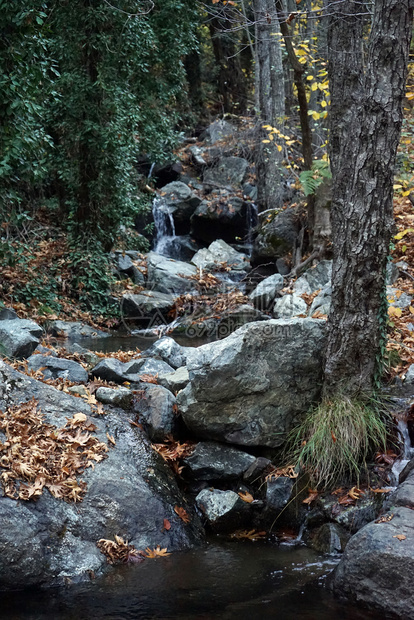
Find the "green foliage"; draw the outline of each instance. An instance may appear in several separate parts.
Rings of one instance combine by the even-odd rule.
[[[302,466],[310,475],[314,484],[327,488],[350,481],[358,482],[362,470],[366,465],[367,458],[377,449],[385,450],[387,435],[387,414],[377,401],[370,399],[351,400],[346,395],[339,395],[335,398],[327,399],[309,412],[303,422],[293,430],[290,436],[289,455],[297,465]]]
[[[2,69],[0,76],[0,213],[2,221],[6,221],[11,232],[21,227],[22,220],[30,211],[30,207],[37,198],[48,173],[47,158],[52,146],[51,138],[44,124],[44,114],[46,103],[54,96],[52,86],[56,67],[54,61],[49,58],[47,52],[48,39],[43,32],[43,24],[46,17],[46,2],[31,0],[23,0],[18,3],[0,1],[0,65]]]
[[[116,315],[117,311],[116,307],[110,304],[110,288],[113,278],[111,274],[110,261],[107,253],[105,253],[101,245],[92,238],[89,243],[84,241],[81,245],[77,245],[76,242],[72,243],[72,249],[67,258],[67,266],[72,276],[70,283],[74,295],[79,301],[82,308],[95,314],[112,315]]]
[[[121,226],[129,227],[142,207],[135,166],[138,153],[147,153],[153,160],[164,158],[175,143],[181,106],[186,107],[185,74],[181,58],[196,45],[193,30],[198,19],[197,10],[191,0],[159,0],[154,4],[125,0],[121,4],[95,0],[0,0],[0,61],[2,68],[0,79],[0,214],[4,223],[0,236],[0,254],[5,264],[25,266],[19,261],[31,261],[29,249],[30,230],[39,207],[45,207],[54,220],[68,232],[72,248],[70,267],[73,274],[72,287],[81,302],[90,309],[101,310],[106,307],[109,277],[104,252],[110,250]],[[18,289],[14,288],[13,299],[27,303],[36,296],[52,309],[57,307],[54,275],[46,288],[42,273]]]
[[[331,179],[332,177],[329,164],[326,160],[315,160],[312,165],[312,169],[303,171],[299,174],[299,179],[303,187],[305,195],[308,196],[315,193],[318,187],[323,183],[324,179]]]

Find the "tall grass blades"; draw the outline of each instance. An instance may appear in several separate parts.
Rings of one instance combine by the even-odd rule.
[[[361,472],[366,466],[367,457],[376,449],[386,448],[388,413],[375,401],[354,400],[342,395],[334,399],[326,399],[308,413],[304,421],[290,433],[288,450],[290,462],[294,461],[308,472],[316,486],[328,488],[340,482],[354,480],[358,482]]]

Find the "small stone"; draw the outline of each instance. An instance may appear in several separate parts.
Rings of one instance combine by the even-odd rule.
[[[73,395],[81,397],[85,396],[85,397],[89,396],[89,392],[85,386],[83,385],[76,385],[68,388],[68,392]]]
[[[224,481],[234,480],[242,477],[244,473],[256,460],[254,456],[235,448],[214,442],[199,442],[194,451],[184,462],[195,480],[205,480],[209,481],[218,480]]]
[[[238,494],[230,490],[224,491],[212,488],[200,491],[196,498],[196,504],[207,520],[209,525],[214,531],[219,532],[233,531],[241,527],[246,515],[248,505],[240,498]]]
[[[102,403],[124,409],[130,409],[132,404],[133,396],[132,392],[128,389],[123,387],[117,388],[99,387],[96,391],[96,399]]]

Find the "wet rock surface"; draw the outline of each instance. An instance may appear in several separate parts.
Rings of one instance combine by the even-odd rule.
[[[153,451],[143,433],[128,423],[122,411],[114,409],[102,416],[96,416],[84,400],[71,396],[19,373],[0,361],[0,408],[4,410],[7,406],[18,404],[35,396],[47,422],[60,428],[68,418],[80,411],[92,419],[96,427],[96,435],[100,441],[107,441],[107,433],[114,438],[115,445],[108,444],[108,457],[93,469],[88,468],[81,477],[87,484],[86,496],[81,503],[71,504],[55,498],[46,489],[36,501],[18,502],[7,497],[0,497],[1,526],[0,531],[0,588],[20,588],[37,585],[64,584],[68,578],[72,581],[88,581],[92,574],[98,574],[107,568],[107,561],[97,548],[95,543],[102,538],[114,540],[115,535],[121,536],[139,549],[160,545],[171,550],[199,544],[203,536],[201,524],[180,492],[170,471]],[[173,510],[176,505],[185,507],[192,521],[186,525]],[[171,522],[171,530],[163,530],[163,522],[166,517]]]

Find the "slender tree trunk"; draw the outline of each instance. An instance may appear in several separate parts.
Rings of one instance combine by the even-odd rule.
[[[245,77],[242,71],[238,48],[235,39],[236,34],[232,31],[233,25],[230,19],[226,15],[226,10],[221,7],[219,8],[211,7],[210,12],[209,27],[214,56],[219,69],[219,81],[218,88],[222,101],[224,112],[237,112],[242,114],[246,111],[247,103],[247,87]]]
[[[258,129],[258,147],[256,151],[256,170],[258,193],[258,201],[260,209],[278,208],[282,207],[282,182],[281,164],[283,153],[276,135],[272,141],[263,144],[263,139],[268,139],[268,132],[263,129],[263,125],[270,125],[280,130],[284,125],[285,103],[284,76],[280,40],[280,31],[278,17],[274,0],[253,0],[253,5],[256,35],[255,37],[256,103],[259,118]]]
[[[336,3],[329,2],[329,70],[331,97],[330,126],[331,163],[333,176],[332,224],[334,253],[332,283],[332,303],[328,324],[328,340],[326,354],[324,391],[326,396],[344,389],[350,396],[361,390],[370,391],[374,385],[381,349],[381,327],[380,318],[385,292],[385,268],[393,226],[392,187],[395,159],[400,133],[409,47],[412,24],[413,0],[376,0],[369,45],[365,76],[363,72],[361,47],[362,39],[361,1],[344,0]]]

